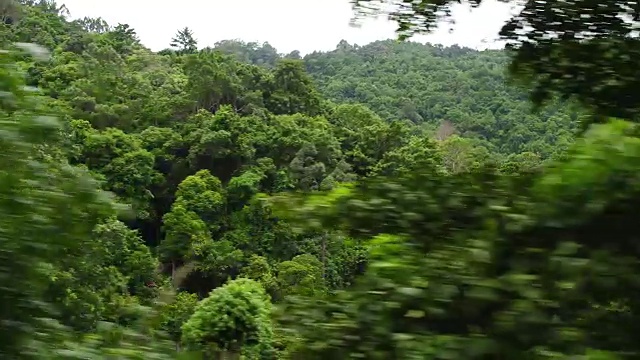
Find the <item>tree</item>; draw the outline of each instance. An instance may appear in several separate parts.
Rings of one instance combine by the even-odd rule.
[[[242,353],[251,353],[257,351],[258,356],[249,358],[254,359],[269,359],[269,354],[272,350],[272,331],[269,317],[271,305],[269,298],[260,284],[253,280],[245,279],[238,279],[230,282],[221,287],[214,290],[196,306],[194,313],[182,327],[183,342],[191,349],[202,350],[206,357],[214,357],[223,360],[227,359],[232,360],[239,359]]]
[[[189,319],[193,314],[198,304],[198,299],[197,295],[184,292],[179,292],[175,297],[172,302],[164,305],[161,311],[162,319],[161,328],[169,333],[169,334],[174,341],[179,344],[182,334],[182,327]]]
[[[254,280],[260,283],[267,293],[273,297],[278,288],[277,280],[273,273],[270,265],[265,257],[256,255],[252,255],[248,260],[248,263],[242,269],[241,276]]]
[[[312,80],[306,72],[302,60],[283,59],[277,63],[273,75],[273,85],[275,89],[271,92],[267,107],[276,114],[290,114],[301,113],[311,115],[317,115],[320,111],[320,99]]]
[[[445,168],[452,173],[456,173],[469,170],[473,163],[475,154],[473,146],[468,139],[465,139],[454,135],[439,143]]]
[[[67,256],[57,261],[49,275],[51,279],[47,293],[47,298],[57,305],[60,320],[66,325],[71,326],[76,330],[93,331],[99,321],[104,320],[125,323],[135,320],[134,307],[140,304],[150,304],[156,295],[156,289],[148,285],[159,281],[157,272],[158,262],[152,255],[149,248],[144,244],[136,232],[128,228],[121,222],[111,219],[96,226],[92,235],[79,243],[78,249],[67,249]]]
[[[442,141],[446,140],[449,137],[455,133],[455,128],[451,122],[444,120],[439,126],[436,131],[435,136],[437,140]]]
[[[295,256],[292,260],[283,262],[278,265],[278,273],[277,278],[278,286],[283,296],[293,294],[297,294],[311,296],[322,294],[326,290],[323,277],[323,264],[316,258],[313,255],[307,254]]]
[[[95,33],[102,34],[107,32],[111,30],[110,26],[105,20],[101,18],[96,18],[84,17],[81,19],[74,20],[74,23],[80,26],[84,30],[91,33]]]
[[[197,214],[207,225],[212,232],[218,229],[221,222],[225,204],[225,197],[221,181],[207,170],[200,170],[195,174],[187,177],[180,183],[175,193],[176,197],[175,206],[181,206]]]
[[[187,27],[177,31],[176,37],[172,38],[170,46],[175,49],[181,54],[194,54],[197,50],[197,41],[194,37],[193,31]]]
[[[110,42],[112,46],[118,53],[123,54],[130,54],[136,46],[140,45],[138,36],[134,29],[130,28],[129,24],[118,24],[117,26],[106,33],[105,34],[106,39]]]

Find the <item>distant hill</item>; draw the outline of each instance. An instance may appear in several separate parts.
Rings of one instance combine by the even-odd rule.
[[[352,45],[342,40],[333,52],[313,52],[302,58],[298,52],[282,55],[268,43],[247,43],[236,40],[226,40],[216,44],[214,48],[235,57],[240,61],[272,68],[280,58],[303,59],[307,70],[324,96],[337,103],[360,103],[366,105],[387,120],[407,120],[433,130],[445,124],[452,127],[462,136],[474,139],[492,151],[505,154],[532,152],[546,158],[562,149],[572,141],[581,115],[577,108],[558,103],[552,104],[534,114],[525,92],[508,84],[504,69],[508,59],[506,52],[498,50],[479,51],[455,46],[447,47],[412,42],[378,41],[364,46]]]
[[[508,57],[503,51],[495,50],[478,51],[456,46],[448,47],[410,42],[388,40],[375,42],[364,46],[351,45],[343,41],[332,52],[316,52],[304,57],[307,70],[312,76],[323,95],[336,102],[355,102],[365,104],[387,120],[408,119],[415,123],[423,123],[427,126],[438,126],[444,122],[451,123],[461,135],[480,140],[493,151],[504,153],[534,152],[546,157],[554,153],[572,140],[580,115],[577,111],[557,103],[544,108],[539,114],[533,114],[525,92],[506,84],[505,67]]]

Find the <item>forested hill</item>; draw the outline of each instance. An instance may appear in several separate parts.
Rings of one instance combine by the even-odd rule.
[[[307,72],[312,76],[318,89],[325,97],[339,103],[356,103],[365,104],[386,120],[408,120],[432,130],[445,122],[452,124],[460,135],[478,140],[492,152],[506,154],[530,152],[547,157],[565,148],[573,139],[580,115],[576,110],[558,103],[551,104],[535,113],[525,92],[508,83],[506,76],[507,55],[501,50],[478,51],[456,46],[446,47],[421,43],[386,40],[360,46],[341,41],[332,52],[315,52],[304,57]],[[228,40],[216,43],[216,49],[234,56],[240,61],[273,68],[279,58],[301,58],[297,52],[282,56],[269,44],[245,43],[241,41]]]
[[[451,122],[462,136],[487,140],[490,150],[505,153],[534,152],[546,157],[565,145],[573,139],[578,117],[577,113],[557,104],[550,106],[535,114],[525,92],[508,85],[505,77],[507,57],[504,52],[495,50],[479,51],[456,46],[446,47],[388,40],[376,42],[363,46],[354,46],[342,41],[333,52],[314,53],[305,57],[306,68],[324,95],[337,102],[358,102],[366,105],[386,119],[408,119],[416,123],[439,124],[444,121]]]
[[[239,63],[259,65],[273,71],[283,59],[303,59],[306,71],[314,81],[309,85],[323,97],[336,103],[360,103],[375,111],[384,121],[405,120],[432,134],[445,127],[485,148],[493,155],[507,155],[528,152],[545,159],[564,150],[573,137],[579,115],[568,107],[555,104],[546,107],[539,113],[533,113],[525,93],[507,84],[505,75],[506,55],[500,51],[476,51],[455,46],[446,48],[410,42],[380,41],[363,46],[351,45],[342,40],[332,52],[315,52],[302,58],[297,51],[284,55],[267,43],[259,44],[226,39],[207,49],[233,55]],[[101,19],[85,19],[62,23],[48,15],[34,14],[18,24],[15,40],[36,42],[60,53],[55,62],[58,67],[54,72],[36,68],[30,70],[31,84],[49,89],[55,99],[78,96],[73,78],[81,76],[71,54],[89,54],[107,43],[120,57],[132,55],[136,62],[115,59],[112,54],[102,54],[102,59],[91,63],[94,68],[81,71],[103,72],[103,77],[110,73],[121,81],[128,77],[136,79],[152,74],[166,86],[173,86],[172,91],[180,91],[179,78],[170,74],[177,68],[171,64],[176,55],[190,53],[196,50],[196,35],[187,28],[179,31],[175,41],[167,40],[173,47],[151,58],[135,49],[142,49],[133,29],[126,25],[110,26]],[[98,115],[105,126],[113,125],[114,116],[131,117],[133,112],[119,114],[124,108],[104,104],[124,94],[117,95],[125,89],[120,85],[115,93],[89,94],[99,102],[97,112],[111,111],[109,116]],[[155,124],[160,125],[169,112],[180,108],[179,97],[170,97],[156,105],[135,112],[136,116],[155,116]],[[247,84],[229,84],[226,89],[237,93],[223,95],[222,101],[239,96],[244,99],[256,89],[246,89]],[[169,95],[156,96],[142,90],[143,97],[151,97],[138,103],[150,104]],[[161,116],[145,114],[152,109],[166,112]],[[231,65],[225,71],[238,73],[239,66]],[[234,75],[231,80],[245,81]],[[190,85],[188,91],[200,91]],[[121,68],[116,73],[111,65]],[[168,82],[160,78],[169,75]]]

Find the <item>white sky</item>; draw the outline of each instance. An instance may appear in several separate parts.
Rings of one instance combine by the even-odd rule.
[[[318,50],[333,50],[342,38],[352,44],[364,45],[373,41],[394,38],[395,25],[385,19],[365,21],[359,29],[348,26],[353,13],[349,0],[134,0],[58,0],[58,4],[65,4],[73,18],[92,17],[102,17],[110,24],[125,23],[134,28],[144,45],[156,51],[166,48],[178,29],[187,26],[193,30],[200,47],[211,46],[217,41],[228,39],[240,39],[246,41],[268,42],[282,53],[298,50],[303,54]],[[481,7],[470,12],[468,8],[460,6],[453,11],[457,24],[451,34],[446,26],[427,36],[420,36],[411,40],[449,45],[455,44],[475,48],[487,48],[496,37],[501,26],[509,18],[510,10],[508,5],[491,0],[486,0]]]

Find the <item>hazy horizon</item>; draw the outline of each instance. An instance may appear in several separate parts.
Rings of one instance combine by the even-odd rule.
[[[179,3],[169,2],[163,5],[147,0],[128,1],[114,0],[108,2],[93,0],[66,0],[59,3],[65,5],[70,12],[72,19],[87,17],[101,17],[111,25],[123,22],[135,29],[142,43],[151,50],[158,51],[169,47],[170,40],[180,28],[188,27],[193,30],[200,48],[210,46],[221,40],[241,40],[247,42],[269,43],[281,53],[288,53],[296,49],[304,55],[316,51],[331,51],[342,39],[352,44],[365,45],[375,41],[395,38],[395,24],[385,19],[366,19],[358,29],[349,25],[354,13],[348,0],[236,0],[232,1],[220,0],[205,1],[183,0]],[[480,49],[501,47],[495,40],[502,24],[509,18],[510,6],[493,0],[489,0],[473,11],[462,5],[456,7],[453,12],[456,24],[452,33],[445,25],[432,34],[413,37],[411,41],[449,46],[456,44],[462,47]]]

